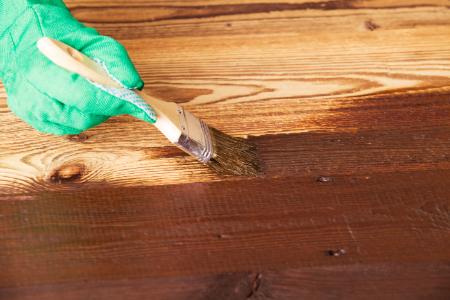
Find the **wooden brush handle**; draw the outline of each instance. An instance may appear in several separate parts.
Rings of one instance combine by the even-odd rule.
[[[77,50],[59,41],[44,37],[40,39],[37,45],[41,53],[42,53],[55,64],[71,72],[76,73],[94,82],[107,87],[116,88],[123,88],[119,83],[112,79],[104,68],[96,62]],[[149,104],[155,111],[157,115],[157,119],[155,126],[172,142],[177,142],[182,132],[180,127],[179,116],[177,112],[178,105],[177,104],[156,99],[141,91],[135,89],[135,92]]]
[[[42,38],[38,41],[37,46],[42,53],[55,64],[71,72],[76,73],[92,81],[105,86],[115,88],[123,88],[120,84],[112,79],[103,68],[96,62],[77,50],[59,41],[48,38]]]

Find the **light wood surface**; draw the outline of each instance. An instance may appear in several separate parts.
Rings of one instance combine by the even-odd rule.
[[[175,3],[170,5],[149,1],[128,1],[126,7],[118,2],[110,7],[109,1],[74,1],[68,3],[77,18],[93,24],[103,33],[119,38],[127,47],[147,85],[147,91],[162,98],[179,101],[210,124],[230,134],[239,136],[313,132],[356,132],[374,125],[353,121],[354,115],[366,112],[369,120],[374,112],[391,113],[387,108],[414,110],[418,114],[431,108],[424,105],[418,108],[400,103],[397,97],[404,99],[422,97],[432,94],[439,95],[443,106],[428,112],[439,127],[448,126],[450,82],[450,19],[447,7],[440,1],[395,5],[388,1],[378,1],[355,5],[351,1],[341,9],[319,9],[331,2],[311,4],[300,1],[288,5],[269,2],[260,6],[253,3],[229,5],[218,2],[218,6],[184,2],[183,7],[192,5],[204,15],[177,19],[178,14],[190,14]],[[48,185],[48,178],[61,166],[81,163],[86,166],[81,182],[108,182],[125,186],[185,183],[218,180],[216,176],[192,159],[177,154],[156,130],[141,122],[125,117],[115,118],[108,123],[85,133],[90,138],[83,143],[74,143],[61,138],[50,137],[34,132],[9,112],[3,99],[1,103],[2,137],[3,144],[0,149],[0,193],[20,193]],[[419,127],[421,120],[405,116],[375,125],[382,131],[394,126]],[[133,7],[144,12],[148,21],[137,21],[135,15],[129,12]],[[150,21],[158,16],[159,10],[170,11],[167,21]],[[167,157],[165,149],[174,154]]]
[[[8,111],[5,91],[0,89],[0,299],[80,299],[140,299],[425,299],[448,299],[450,295],[450,72],[450,2],[441,0],[291,1],[248,0],[240,1],[66,0],[75,17],[124,43],[146,84],[146,93],[181,104],[213,126],[235,136],[248,136],[257,144],[266,174],[260,178],[219,177],[169,143],[153,127],[127,116],[117,117],[79,136],[57,137],[39,134]]]

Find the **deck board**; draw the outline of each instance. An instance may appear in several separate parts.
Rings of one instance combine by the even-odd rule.
[[[67,4],[77,18],[120,40],[126,47],[146,83],[146,91],[157,97],[180,103],[215,127],[235,136],[248,137],[258,146],[264,172],[259,178],[220,177],[165,141],[153,127],[127,116],[116,117],[78,136],[56,137],[37,133],[11,113],[7,107],[5,90],[0,88],[0,299],[271,299],[446,299],[450,298],[450,2],[442,0],[360,1],[283,1],[257,0],[233,1],[69,0]]]

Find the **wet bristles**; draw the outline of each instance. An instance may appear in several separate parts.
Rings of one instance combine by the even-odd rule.
[[[209,127],[213,142],[214,154],[208,165],[220,174],[224,174],[248,176],[257,176],[260,171],[260,166],[256,146],[247,140],[242,138],[232,137],[214,128]]]

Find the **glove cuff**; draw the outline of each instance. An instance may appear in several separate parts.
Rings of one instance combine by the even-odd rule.
[[[0,38],[14,22],[28,7],[36,4],[45,5],[50,5],[62,7],[66,7],[62,0],[0,0]]]
[[[48,5],[61,7],[66,8],[65,3],[61,0],[0,0],[0,80],[4,77],[6,72],[5,68],[7,63],[11,57],[11,50],[14,46],[10,34],[10,29],[19,17],[24,14],[27,9],[28,8],[33,5]]]

